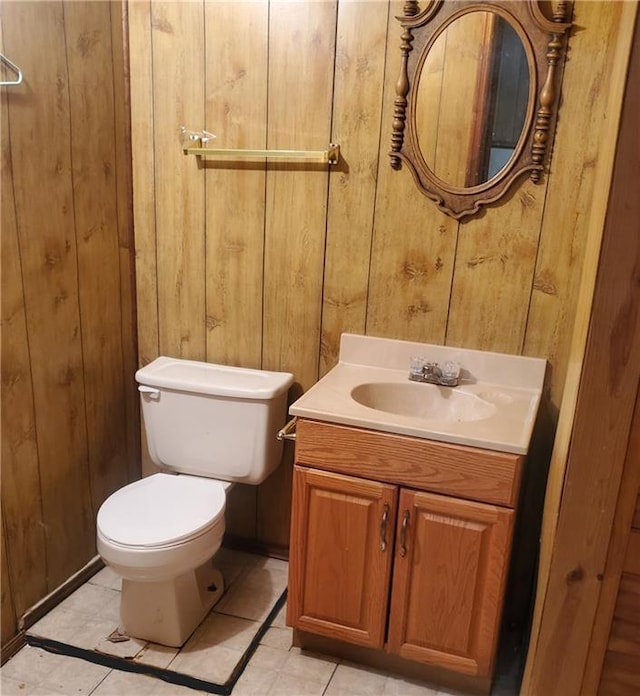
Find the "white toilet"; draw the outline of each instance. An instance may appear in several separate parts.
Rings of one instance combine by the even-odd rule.
[[[223,593],[223,578],[212,562],[223,538],[226,491],[234,483],[259,484],[281,463],[282,443],[275,438],[285,419],[287,391],[294,379],[291,373],[269,372],[161,357],[136,372],[149,452],[154,463],[167,473],[158,473],[130,484],[112,494],[100,507],[97,518],[97,549],[104,562],[123,578],[120,610],[122,631],[130,636],[174,647],[181,646]]]

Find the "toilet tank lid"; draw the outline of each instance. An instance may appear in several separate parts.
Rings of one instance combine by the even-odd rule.
[[[294,375],[287,372],[276,372],[250,369],[161,356],[136,372],[136,379],[139,384],[153,387],[248,399],[263,400],[271,399],[286,391],[294,381]]]

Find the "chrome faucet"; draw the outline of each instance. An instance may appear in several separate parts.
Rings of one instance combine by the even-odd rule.
[[[438,363],[426,361],[423,357],[416,357],[411,360],[409,375],[409,380],[413,381],[433,384],[441,386],[457,387],[459,383],[460,371],[460,365],[453,361],[447,361],[441,367]]]

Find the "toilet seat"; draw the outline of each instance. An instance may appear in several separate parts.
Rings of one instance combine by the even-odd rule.
[[[158,473],[128,485],[112,494],[102,505],[97,515],[97,550],[104,561],[126,580],[149,582],[163,581],[197,567],[213,557],[221,544],[225,529],[225,484],[219,481],[192,476]]]
[[[225,502],[226,498],[224,486],[220,481],[192,476],[158,473],[130,484],[112,494],[100,507],[97,518],[98,531],[103,540],[120,549],[140,550],[168,548],[183,544],[202,536],[224,521]]]

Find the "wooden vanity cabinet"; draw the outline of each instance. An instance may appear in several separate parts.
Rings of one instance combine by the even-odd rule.
[[[291,549],[294,549],[295,560],[290,559],[288,606],[289,616],[296,628],[369,647],[381,648],[384,642],[397,500],[397,488],[387,484],[297,467],[294,469]]]
[[[288,624],[299,630],[371,648],[380,648],[403,658],[473,676],[488,677],[493,672],[515,514],[510,507],[437,493],[459,485],[467,491],[468,481],[453,464],[453,474],[445,474],[441,463],[432,467],[423,457],[435,443],[393,435],[298,419],[294,476],[289,581]],[[494,499],[510,489],[515,502],[523,457],[486,452],[488,472],[501,465],[512,480],[497,493],[494,485],[476,487]],[[364,436],[363,449],[340,450],[345,437],[355,444]],[[435,444],[453,457],[462,447]],[[377,480],[368,477],[375,468],[371,456],[380,458]],[[395,470],[392,451],[406,454]],[[411,471],[421,480],[418,491],[415,478],[403,486]],[[430,486],[424,479],[425,472],[434,479]],[[312,445],[323,441],[321,449]]]
[[[492,672],[499,631],[503,596],[508,567],[514,512],[495,506],[412,490],[401,489],[388,629],[388,651],[407,659],[436,665],[468,675],[489,676]]]

